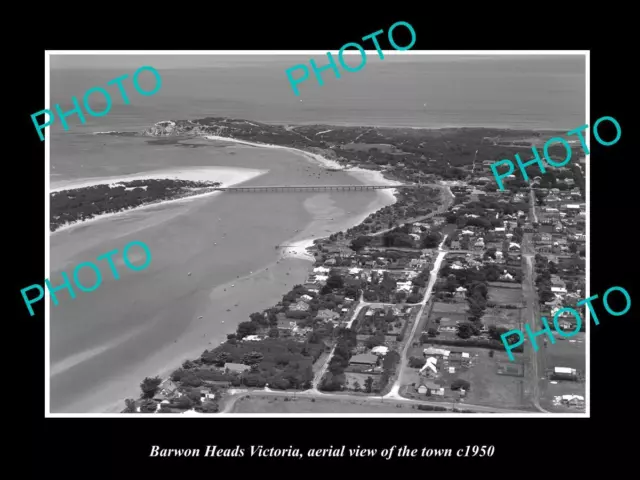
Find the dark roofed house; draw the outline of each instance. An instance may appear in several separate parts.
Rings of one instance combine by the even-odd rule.
[[[373,354],[358,354],[360,355],[355,355],[349,360],[349,365],[368,366],[372,366],[372,367],[376,366],[379,360],[379,357]]]

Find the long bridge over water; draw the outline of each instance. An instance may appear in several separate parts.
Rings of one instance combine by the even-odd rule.
[[[294,186],[296,185],[250,186],[226,187],[215,188],[216,190],[234,192],[283,192],[306,191],[328,191],[332,190],[353,191],[360,191],[386,189],[403,188],[419,188],[421,185],[411,184],[401,184],[397,185],[302,185]]]

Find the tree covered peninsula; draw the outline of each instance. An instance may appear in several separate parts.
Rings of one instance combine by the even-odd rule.
[[[52,232],[67,224],[90,219],[98,215],[117,212],[134,208],[144,205],[206,193],[214,190],[221,185],[219,182],[179,180],[173,179],[147,179],[111,184],[102,184],[80,188],[57,191],[51,193],[50,213],[50,227]]]

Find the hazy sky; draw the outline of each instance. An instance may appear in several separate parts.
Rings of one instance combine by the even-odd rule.
[[[268,62],[269,64],[282,63],[286,67],[301,63],[308,63],[310,57],[318,59],[323,55],[302,54],[298,55],[204,55],[200,54],[154,55],[127,55],[117,54],[109,55],[89,54],[50,55],[50,65],[52,69],[120,68],[135,69],[143,65],[150,65],[159,69],[216,67],[221,68],[230,67],[259,66]],[[527,58],[531,61],[548,59],[552,57],[556,58],[558,62],[581,62],[584,66],[584,55],[531,55],[527,56],[517,55],[451,55],[391,55],[382,60],[386,63],[397,62],[451,62],[462,61],[466,62],[481,61],[508,61],[515,58]],[[372,54],[377,58],[377,54],[373,50]]]

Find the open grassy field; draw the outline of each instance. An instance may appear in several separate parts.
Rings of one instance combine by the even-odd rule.
[[[542,387],[539,403],[542,407],[550,412],[563,413],[580,413],[585,411],[576,407],[570,407],[562,405],[554,405],[553,400],[555,396],[568,395],[578,395],[583,396],[586,400],[585,383],[566,381],[557,381],[557,383],[548,383]]]
[[[487,282],[489,287],[503,288],[516,289],[521,289],[521,285],[516,283],[510,282],[501,282],[498,281],[494,282]]]
[[[554,331],[556,343],[552,345],[549,341],[546,349],[540,349],[539,354],[543,354],[545,370],[557,367],[567,367],[576,369],[584,374],[586,373],[586,338],[585,333],[579,333],[570,338],[563,338]],[[585,396],[586,387],[586,383],[564,380],[557,380],[555,384],[547,380],[542,382],[540,403],[545,409],[556,412],[575,412],[580,410],[558,406],[554,406],[552,402],[554,397],[559,395],[572,394]]]
[[[387,400],[383,403],[369,400],[335,399],[313,398],[298,397],[294,399],[290,397],[251,395],[238,400],[232,413],[310,413],[314,414],[359,413],[389,414],[398,413],[424,413],[412,406]]]
[[[509,329],[516,329],[518,328],[522,330],[521,325],[521,315],[522,309],[507,309],[496,307],[492,308],[487,308],[484,315],[481,320],[483,324],[488,327],[492,325],[505,327]]]
[[[561,336],[554,331],[554,336],[557,342],[553,345],[549,342],[544,352],[546,361],[547,368],[560,367],[566,367],[573,368],[584,371],[586,367],[586,337],[585,333],[581,332],[570,338],[566,338]]]
[[[494,302],[498,305],[512,304],[516,304],[522,301],[522,290],[519,284],[517,289],[513,288],[502,288],[490,286],[488,292],[488,300]]]
[[[432,312],[429,321],[429,327],[437,327],[435,320],[440,317],[441,318],[447,318],[454,322],[458,321],[463,322],[467,320],[467,315],[464,313],[459,313],[451,312],[447,313],[439,312]]]
[[[464,314],[467,310],[468,307],[466,302],[463,301],[455,303],[449,303],[435,302],[432,311],[435,315],[437,312],[441,316],[447,316],[443,314],[452,313],[459,313]]]

